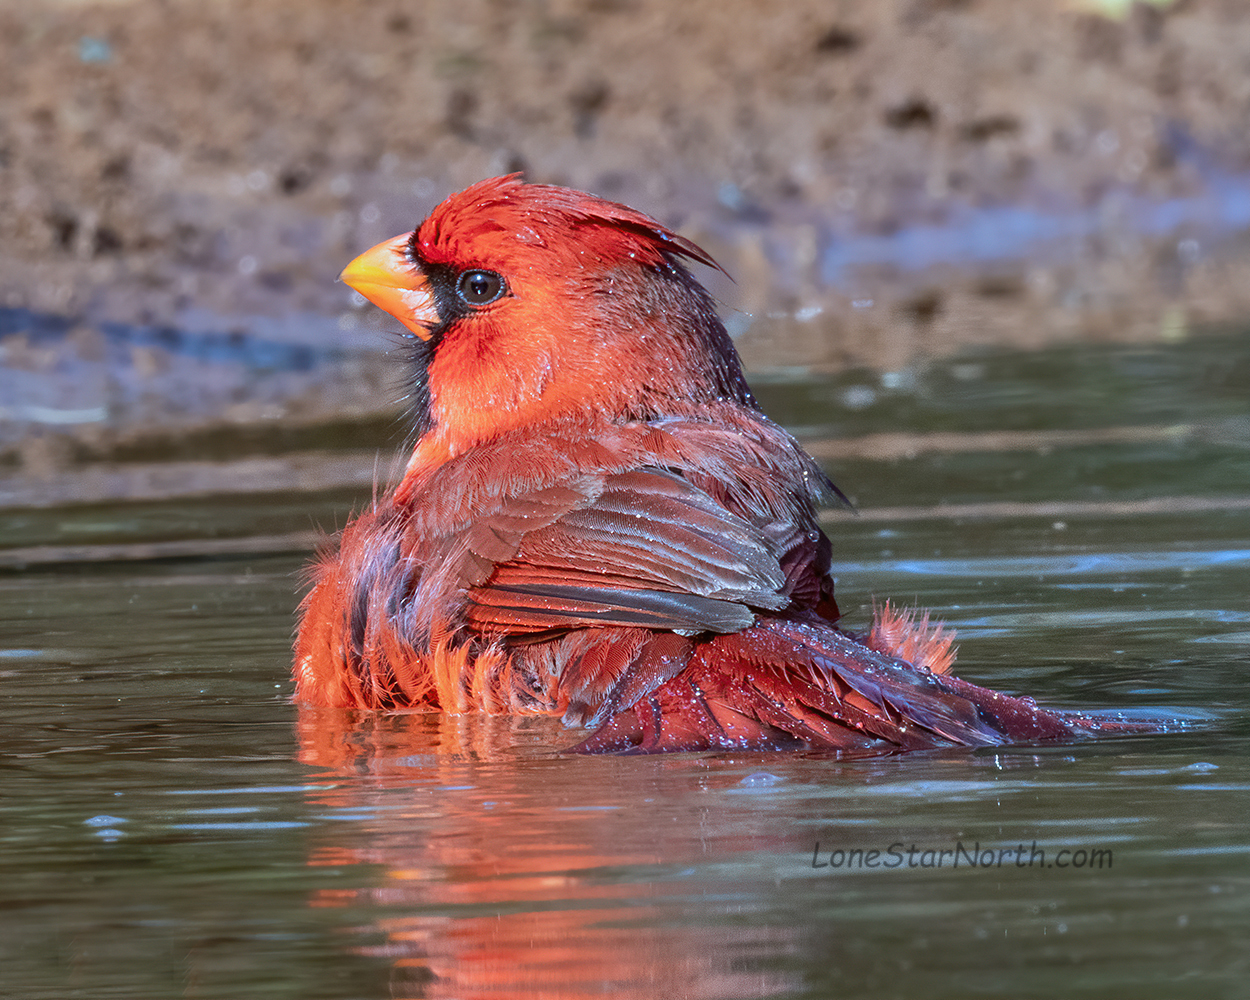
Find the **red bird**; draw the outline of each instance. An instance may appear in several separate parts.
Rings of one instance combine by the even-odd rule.
[[[348,264],[342,280],[401,321],[413,334],[411,389],[415,447],[396,490],[345,528],[338,551],[321,559],[302,609],[294,669],[298,701],[327,706],[556,714],[593,732],[575,748],[585,752],[809,748],[876,750],[1062,739],[1155,726],[1051,711],[953,678],[949,637],[886,608],[863,639],[840,629],[830,573],[831,547],[815,512],[836,490],[794,439],[760,412],[710,297],[682,262],[717,266],[703,250],[638,211],[566,188],[522,183],[516,176],[485,180],[441,203],[415,231],[381,244]]]

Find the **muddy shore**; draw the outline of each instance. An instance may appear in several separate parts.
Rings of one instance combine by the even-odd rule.
[[[737,282],[710,277],[751,371],[864,366],[883,371],[976,345],[1038,346],[1067,338],[1173,340],[1250,315],[1250,23],[1243,1],[1193,0],[1106,17],[1052,0],[739,3],[585,0],[526,4],[214,0],[13,3],[0,2],[0,468],[30,476],[132,452],[144,440],[183,456],[215,426],[293,428],[366,424],[397,410],[394,325],[334,280],[357,251],[413,225],[448,192],[490,174],[523,169],[530,179],[576,186],[643,208],[705,245]]]

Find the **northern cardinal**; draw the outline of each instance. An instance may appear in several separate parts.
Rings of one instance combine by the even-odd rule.
[[[447,712],[550,713],[593,731],[574,748],[583,752],[812,748],[866,751],[1067,739],[1096,733],[1153,730],[1154,724],[1051,711],[952,677],[950,635],[885,607],[863,638],[838,628],[829,540],[818,526],[817,507],[837,491],[791,435],[761,413],[711,299],[683,262],[718,266],[701,248],[633,209],[570,189],[522,182],[516,175],[482,181],[441,203],[415,231],[375,246],[348,265],[341,279],[411,330],[411,402],[415,447],[395,490],[347,526],[337,550],[317,563],[295,646],[296,699],[305,703],[368,709],[422,708]]]

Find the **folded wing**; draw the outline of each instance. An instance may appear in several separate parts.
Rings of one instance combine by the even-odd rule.
[[[783,562],[791,526],[739,516],[674,471],[660,468],[639,468],[604,477],[601,486],[581,504],[518,538],[515,556],[495,565],[489,577],[468,590],[467,622],[477,629],[508,634],[607,625],[635,626],[685,632],[733,632],[750,626],[757,610],[780,610],[792,603],[793,589]],[[490,525],[489,519],[475,526],[476,532]]]

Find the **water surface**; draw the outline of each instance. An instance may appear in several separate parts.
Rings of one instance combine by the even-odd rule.
[[[80,555],[0,572],[0,994],[29,998],[444,997],[1245,996],[1250,925],[1250,676],[1250,335],[1237,330],[1174,345],[972,354],[895,373],[854,372],[820,381],[794,373],[757,380],[765,407],[806,439],[863,513],[830,512],[843,610],[861,625],[874,597],[923,604],[959,631],[961,675],[1053,705],[1186,717],[1184,731],[1066,746],[1032,746],[845,759],[769,754],[682,754],[649,758],[583,758],[560,752],[576,739],[553,721],[304,710],[290,704],[289,645],[301,570],[308,529],[339,524],[370,492],[261,493],[0,511],[0,546]],[[143,544],[186,543],[174,558],[140,558]],[[109,545],[110,559],[81,558],[84,548]],[[226,539],[236,548],[216,556],[206,542]]]

